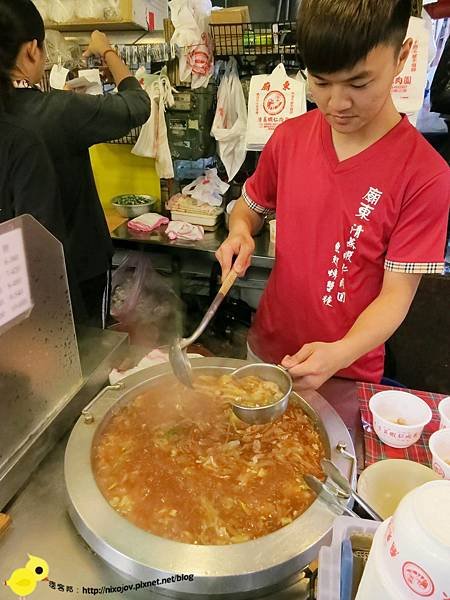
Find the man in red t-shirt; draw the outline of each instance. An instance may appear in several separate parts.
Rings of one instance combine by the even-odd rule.
[[[298,36],[301,54],[308,69],[309,86],[318,109],[280,125],[266,146],[253,176],[245,184],[242,196],[231,215],[229,236],[217,253],[225,277],[229,273],[234,255],[238,255],[233,268],[242,276],[248,268],[254,248],[253,234],[261,227],[265,215],[276,209],[277,221],[276,261],[248,338],[250,351],[264,361],[284,364],[295,379],[297,389],[317,388],[333,375],[378,383],[383,375],[384,343],[405,319],[423,273],[442,273],[449,203],[450,180],[448,166],[394,106],[390,92],[394,78],[402,71],[413,41],[405,40],[412,0],[303,0],[299,13]]]

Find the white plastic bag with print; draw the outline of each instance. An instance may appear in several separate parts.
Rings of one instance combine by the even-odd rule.
[[[246,152],[247,107],[241,82],[239,78],[236,59],[231,57],[219,87],[217,97],[217,108],[211,131],[211,135],[217,140],[218,152],[220,158],[226,169],[229,182],[233,179],[245,160]]]
[[[160,76],[153,80],[149,87],[145,88],[149,95],[151,104],[151,110],[150,117],[141,130],[138,140],[131,152],[136,155],[155,159],[155,168],[160,179],[172,179],[174,176],[173,164],[168,141],[167,129],[165,117],[165,108],[173,106],[174,102],[171,85],[165,68]]]
[[[217,174],[217,169],[213,168],[214,169],[206,169],[205,174],[193,181],[182,189],[182,194],[185,196],[190,196],[201,204],[205,203],[215,207],[221,207],[223,199],[222,197],[230,186],[219,178]]]
[[[208,27],[209,17],[212,6],[210,0],[172,0],[169,5],[172,23],[175,29],[171,42],[173,52],[177,49],[179,61],[180,80],[184,82],[191,81],[192,89],[206,87],[213,72],[213,49]]]
[[[391,92],[394,103],[398,111],[409,115],[420,110],[424,101],[424,94],[427,81],[427,72],[429,56],[429,42],[430,34],[425,22],[422,18],[411,17],[406,38],[413,38],[413,45],[403,71],[395,78]]]
[[[253,76],[251,80],[249,95],[246,145],[248,150],[261,150],[265,145],[278,125],[291,118],[296,117],[306,112],[306,89],[305,82],[288,76],[283,64],[279,64],[271,74]]]

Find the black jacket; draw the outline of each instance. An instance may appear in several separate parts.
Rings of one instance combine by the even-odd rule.
[[[58,187],[52,163],[43,143],[26,123],[18,123],[16,119],[4,113],[0,113],[0,223],[24,214],[29,214],[33,216],[64,244],[65,240],[65,230]]]
[[[95,277],[107,271],[113,252],[112,243],[96,188],[88,151],[90,146],[124,136],[134,127],[146,122],[150,113],[149,97],[133,76],[121,81],[117,94],[108,94],[104,96],[93,96],[63,91],[41,92],[36,89],[15,89],[12,112],[19,117],[29,117],[43,140],[52,159],[60,189],[65,226],[67,231],[70,262],[74,265],[77,280],[81,282]]]

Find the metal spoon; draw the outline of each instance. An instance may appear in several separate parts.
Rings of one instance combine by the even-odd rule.
[[[324,483],[314,476],[306,473],[303,477],[308,486],[320,497],[329,505],[349,515],[358,518],[360,517],[345,505],[340,503],[336,494],[331,491]]]
[[[324,458],[321,462],[322,467],[326,475],[342,490],[346,493],[348,497],[352,496],[361,507],[376,521],[383,521],[382,517],[355,492],[347,479],[335,464],[331,460]]]
[[[192,367],[189,359],[187,355],[187,348],[198,339],[205,330],[230,289],[233,285],[238,275],[233,268],[223,282],[217,294],[205,315],[197,328],[189,338],[177,339],[174,341],[169,350],[169,359],[174,373],[181,383],[188,387],[192,387]]]

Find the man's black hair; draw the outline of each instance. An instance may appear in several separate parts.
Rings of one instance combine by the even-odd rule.
[[[338,71],[351,69],[369,54],[371,50],[380,45],[392,45],[399,52],[405,38],[412,9],[412,0],[303,0],[299,9],[297,31],[297,36],[301,58],[308,70],[314,73],[334,73]]]

